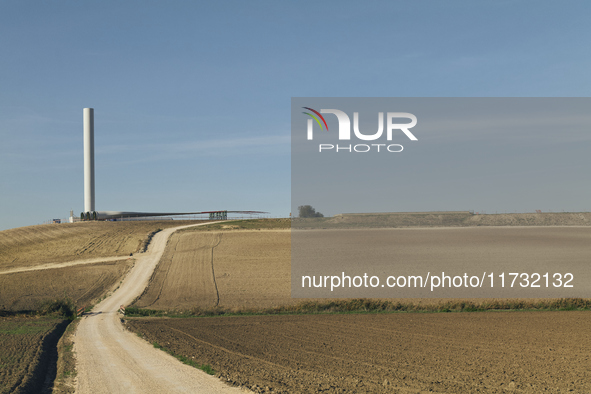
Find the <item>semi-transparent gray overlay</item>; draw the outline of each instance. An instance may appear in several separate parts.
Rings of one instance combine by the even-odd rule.
[[[292,298],[343,298],[360,297],[383,298],[554,298],[591,296],[591,227],[541,226],[464,226],[470,215],[544,211],[586,211],[591,201],[591,154],[591,100],[587,98],[292,98],[291,128],[292,132]],[[298,206],[310,205],[325,218],[298,219]],[[392,215],[400,212],[428,212],[393,219]],[[412,125],[405,132],[403,124]]]

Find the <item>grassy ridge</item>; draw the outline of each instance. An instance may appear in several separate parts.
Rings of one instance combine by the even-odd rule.
[[[41,301],[37,309],[29,310],[15,310],[17,311],[0,309],[0,317],[24,317],[43,316],[57,318],[63,318],[73,320],[76,316],[76,306],[70,298],[57,298],[55,299],[48,299]]]
[[[563,310],[591,310],[591,299],[573,298],[538,300],[533,301],[525,300],[484,300],[480,302],[458,300],[442,302],[437,304],[425,304],[384,300],[362,299],[323,301],[306,301],[298,304],[268,308],[258,308],[231,309],[218,307],[206,309],[198,308],[188,311],[168,311],[144,309],[129,307],[125,309],[125,315],[129,317],[144,317],[148,316],[159,317],[235,316],[240,315],[306,314],[327,313],[377,313],[400,312],[471,312],[501,310],[554,311]]]

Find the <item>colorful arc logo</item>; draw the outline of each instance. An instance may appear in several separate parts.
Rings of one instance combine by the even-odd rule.
[[[326,122],[323,116],[317,111],[311,108],[307,107],[301,107],[303,108],[313,112],[315,114],[322,119],[323,122],[326,127],[326,128],[328,132],[328,127]],[[307,115],[308,115],[314,119],[319,125],[321,128],[322,130],[323,128],[323,127],[318,118],[312,114],[307,112],[302,112]]]

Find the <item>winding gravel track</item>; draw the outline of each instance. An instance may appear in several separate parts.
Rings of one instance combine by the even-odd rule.
[[[205,393],[209,394],[244,393],[241,389],[228,386],[218,379],[192,367],[183,364],[173,357],[151,345],[127,330],[122,326],[118,312],[121,305],[127,305],[143,291],[162,255],[169,237],[174,231],[191,226],[182,226],[164,230],[156,234],[152,240],[148,252],[136,255],[136,263],[117,291],[97,305],[90,314],[83,317],[77,329],[74,340],[74,350],[77,361],[77,382],[76,393],[127,393]]]

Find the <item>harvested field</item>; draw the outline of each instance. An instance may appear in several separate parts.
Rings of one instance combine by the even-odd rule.
[[[417,393],[424,392],[457,393],[479,392],[494,393],[517,392],[521,393],[562,392],[588,393],[591,389],[591,342],[588,335],[591,316],[590,312],[478,312],[474,313],[419,313],[222,317],[175,319],[155,318],[129,319],[126,324],[131,331],[141,333],[148,342],[156,342],[177,354],[185,356],[197,362],[210,364],[222,379],[252,388],[256,392],[299,393]]]
[[[55,347],[60,337],[67,325],[67,321],[53,318],[21,317],[1,317],[0,322],[0,369],[0,393],[38,393],[42,391],[47,375],[55,376],[56,371],[51,369],[55,367]]]
[[[165,251],[152,277],[148,286],[136,304],[143,307],[158,309],[169,307],[173,303],[177,309],[187,309],[199,307],[211,307],[218,304],[218,294],[214,277],[212,262],[213,249],[218,245],[221,239],[221,233],[201,233],[199,237],[193,237],[191,233],[176,233],[170,238]]]
[[[218,288],[220,296],[219,306],[230,309],[245,309],[276,306],[292,304],[301,301],[291,298],[290,280],[291,252],[290,230],[283,230],[267,231],[254,231],[225,232],[219,245],[215,250],[214,257],[214,264]]]
[[[480,227],[476,228],[347,229],[309,230],[257,230],[193,231],[188,229],[173,236],[147,290],[133,306],[142,308],[164,310],[191,310],[217,307],[229,311],[266,309],[278,306],[293,305],[303,301],[331,297],[386,299],[394,298],[402,302],[438,303],[451,297],[467,300],[520,298],[561,298],[556,292],[564,289],[541,289],[501,288],[498,280],[495,290],[485,286],[475,290],[468,288],[425,289],[380,287],[376,288],[321,288],[295,289],[293,296],[308,296],[308,298],[292,298],[291,280],[296,280],[293,286],[301,286],[303,275],[340,274],[345,271],[349,275],[376,275],[385,283],[387,275],[424,275],[428,272],[437,273],[478,275],[505,272],[573,272],[576,293],[569,297],[587,297],[589,293],[587,261],[591,253],[591,227]],[[298,249],[293,247],[297,241],[304,245]]]
[[[211,308],[215,306],[232,309],[268,307],[295,303],[301,301],[290,298],[290,230],[245,230],[220,232],[214,231],[194,231],[186,230],[172,235],[163,257],[154,274],[147,289],[134,305],[143,308],[167,310],[191,310],[197,308]]]
[[[117,286],[120,281],[133,264],[133,259],[128,259],[113,262],[83,265],[39,271],[34,271],[0,275],[0,310],[16,311],[37,309],[43,300],[68,297],[76,304],[81,307],[89,304]]]
[[[57,263],[94,257],[128,256],[139,251],[144,247],[150,233],[160,229],[179,226],[185,223],[189,224],[197,221],[138,221],[134,222],[83,222],[68,224],[53,224],[24,227],[0,231],[0,270],[4,271],[12,268],[33,266],[50,263]]]

